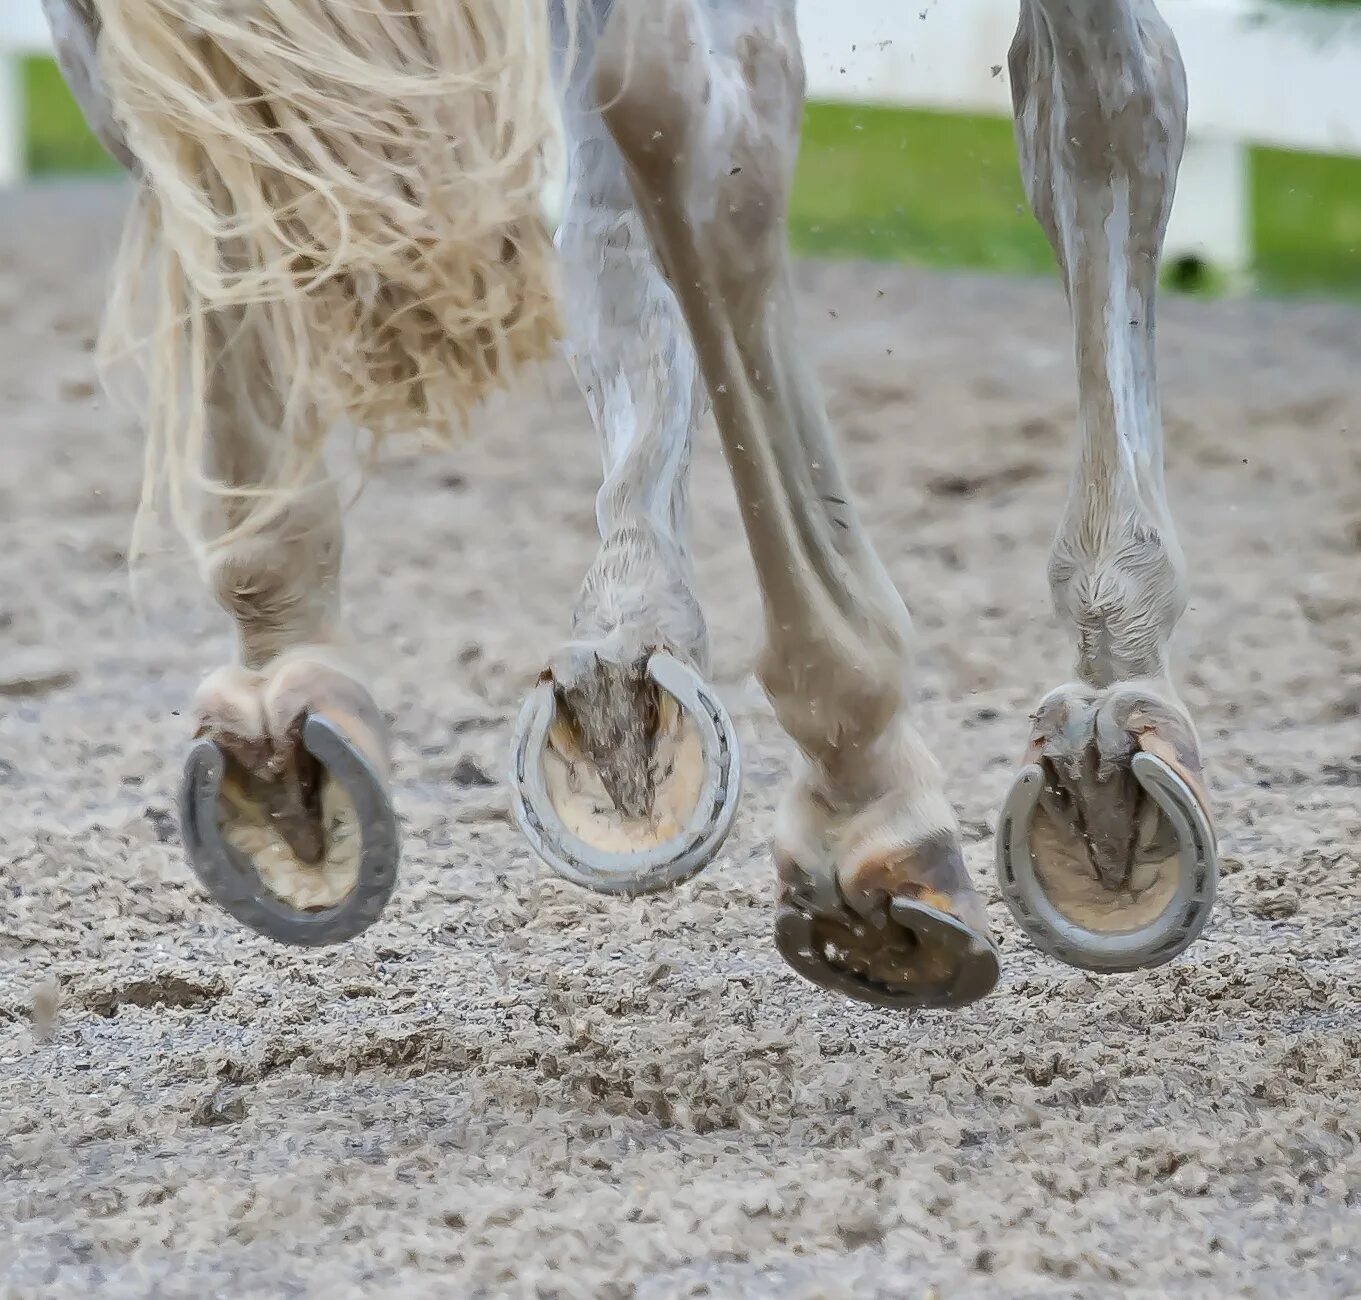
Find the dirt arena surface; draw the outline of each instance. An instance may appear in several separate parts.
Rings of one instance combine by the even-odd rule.
[[[206,904],[181,860],[173,806],[197,679],[229,655],[228,628],[178,557],[153,558],[131,608],[124,560],[139,471],[137,431],[96,394],[90,349],[120,191],[77,186],[0,198],[0,1296],[11,1297],[626,1297],[1359,1296],[1361,1282],[1361,315],[1336,306],[1167,302],[1161,336],[1172,494],[1194,591],[1176,661],[1206,744],[1226,877],[1208,935],[1170,968],[1101,980],[1042,959],[1019,939],[992,887],[990,833],[1035,701],[1067,676],[1072,653],[1048,607],[1044,560],[1065,491],[1075,407],[1066,312],[1057,285],[874,267],[802,267],[803,323],[875,538],[912,606],[919,634],[920,722],[945,766],[1005,955],[996,996],[961,1013],[903,1017],[834,1000],[785,969],[771,944],[773,873],[763,848],[792,753],[751,680],[758,602],[715,435],[706,428],[695,474],[695,545],[719,684],[742,730],[748,770],[742,814],[725,853],[698,881],[652,901],[603,900],[548,877],[509,825],[502,772],[518,702],[560,636],[594,546],[595,442],[565,369],[489,416],[477,441],[456,455],[395,457],[353,512],[347,575],[352,624],[396,733],[396,799],[408,836],[401,886],[384,920],[340,951],[287,952],[243,931]]]

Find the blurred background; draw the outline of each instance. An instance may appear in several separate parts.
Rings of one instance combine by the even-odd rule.
[[[810,73],[810,96],[792,223],[794,244],[801,253],[1031,274],[1052,272],[1050,252],[1023,202],[1007,114],[1006,51],[1015,18],[1015,0],[800,0],[800,14]],[[1161,8],[1177,32],[1189,72],[1193,142],[1180,183],[1166,266],[1171,287],[1204,293],[1250,290],[1277,295],[1361,296],[1361,1],[1164,0]],[[105,172],[113,166],[85,128],[49,56],[39,0],[3,0],[0,23],[0,181]]]

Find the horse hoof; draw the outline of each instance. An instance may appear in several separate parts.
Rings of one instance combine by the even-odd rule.
[[[1041,882],[1031,841],[1031,827],[1046,778],[1041,766],[1032,762],[1021,770],[1003,806],[996,837],[996,868],[1001,894],[1020,927],[1039,948],[1066,964],[1100,973],[1116,973],[1160,966],[1183,952],[1202,933],[1213,906],[1219,876],[1214,832],[1203,805],[1190,784],[1173,765],[1151,752],[1138,752],[1131,759],[1130,770],[1141,787],[1162,811],[1176,834],[1176,884],[1158,914],[1128,929],[1095,929],[1078,917],[1060,910]]]
[[[944,909],[918,899],[894,898],[877,924],[851,914],[836,900],[819,901],[797,897],[797,891],[785,891],[777,915],[775,933],[777,951],[798,974],[817,986],[859,1002],[899,1011],[958,1009],[990,995],[1001,976],[998,951],[990,939]],[[892,979],[875,975],[876,965],[882,966],[883,949],[892,942],[901,950],[899,968]],[[837,949],[835,961],[829,947]]]
[[[696,803],[677,833],[644,848],[616,851],[590,843],[569,826],[553,795],[545,763],[549,735],[557,715],[555,687],[551,678],[541,681],[525,702],[516,729],[511,777],[514,818],[536,854],[559,875],[595,892],[634,896],[667,889],[693,877],[711,861],[731,829],[740,793],[740,755],[736,733],[729,714],[701,676],[669,654],[657,651],[647,662],[649,679],[672,699],[697,731],[700,770]]]
[[[356,936],[379,918],[395,887],[401,842],[395,814],[380,777],[337,727],[321,715],[311,714],[305,720],[302,743],[331,779],[339,785],[355,809],[361,834],[357,878],[346,896],[333,906],[313,909],[294,908],[268,888],[248,855],[225,840],[220,821],[220,796],[227,763],[221,749],[209,738],[198,741],[187,756],[180,802],[183,839],[191,868],[214,901],[233,917],[262,936],[289,945],[315,947],[338,944]]]

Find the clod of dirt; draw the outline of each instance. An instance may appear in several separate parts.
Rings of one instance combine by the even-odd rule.
[[[1293,888],[1286,887],[1261,894],[1250,904],[1253,914],[1266,919],[1281,920],[1295,915],[1300,910],[1300,902],[1298,894]]]
[[[967,497],[986,490],[1003,488],[1029,481],[1042,475],[1044,471],[1039,465],[1029,462],[1022,462],[1004,466],[994,471],[973,474],[955,473],[938,474],[928,479],[924,485],[928,493],[936,496],[951,497]]]
[[[149,806],[143,810],[143,818],[149,823],[155,834],[157,841],[162,844],[175,843],[179,842],[179,829],[175,816],[167,809],[155,806]]]
[[[88,380],[68,380],[61,383],[59,387],[59,392],[62,400],[84,402],[89,401],[97,395],[98,390],[96,385]]]
[[[230,1084],[223,1084],[206,1097],[199,1100],[191,1109],[191,1122],[198,1126],[214,1127],[237,1123],[244,1119],[248,1112],[244,1093]]]
[[[497,784],[476,761],[467,756],[462,756],[451,773],[451,779],[455,785],[464,788],[491,788]]]
[[[225,985],[216,980],[197,982],[170,974],[143,980],[138,980],[121,987],[88,992],[81,997],[84,1007],[96,1014],[107,1018],[115,1016],[120,1008],[126,1006],[145,1008],[163,1007],[178,1008],[193,1008],[214,1003],[226,993]]]
[[[1326,784],[1353,787],[1361,786],[1361,754],[1357,754],[1342,762],[1323,764],[1321,769],[1322,779]]]
[[[35,664],[23,669],[12,670],[0,679],[0,697],[17,698],[36,697],[66,688],[75,682],[78,675],[74,670],[50,665]]]

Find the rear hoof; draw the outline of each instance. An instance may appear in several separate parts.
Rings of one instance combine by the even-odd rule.
[[[516,728],[511,782],[515,820],[537,856],[562,877],[596,892],[634,896],[667,889],[693,877],[711,861],[731,829],[741,789],[740,754],[735,729],[725,708],[702,677],[668,653],[657,652],[648,660],[647,673],[651,680],[674,701],[697,734],[696,798],[678,832],[643,848],[617,851],[591,843],[569,825],[551,788],[546,766],[549,736],[558,712],[553,680],[542,680],[526,701]],[[593,808],[578,820],[589,822],[593,816],[607,818],[610,808]]]
[[[824,897],[798,868],[786,862],[780,871],[784,884],[774,932],[779,953],[799,974],[816,985],[863,1003],[899,1010],[956,1009],[982,999],[993,991],[1001,974],[997,949],[987,936],[938,904],[949,901],[933,893],[934,902],[904,894],[888,898],[885,905],[868,917],[854,912],[839,898]]]
[[[951,915],[925,904],[904,900],[892,907],[892,924],[899,930],[902,942],[917,949],[922,970],[921,982],[910,986],[886,983],[854,969],[856,952],[842,945],[862,939],[870,924],[860,920],[854,930],[834,921],[829,926],[820,918],[791,905],[781,905],[776,922],[776,944],[785,961],[809,982],[859,1002],[897,1010],[956,1009],[982,999],[993,991],[1000,976],[1000,965],[994,945]],[[873,955],[881,939],[877,935],[867,951]],[[866,955],[863,960],[867,968],[873,957]]]
[[[303,729],[303,745],[352,804],[360,835],[357,869],[353,885],[338,904],[317,908],[297,908],[269,888],[252,859],[223,836],[221,808],[226,759],[216,742],[201,738],[188,754],[181,794],[182,833],[191,868],[215,902],[237,920],[264,937],[289,945],[316,947],[341,943],[363,932],[379,918],[395,887],[401,842],[395,815],[383,783],[366,758],[355,748],[338,727],[319,714],[309,714]]]
[[[1196,791],[1174,764],[1146,750],[1133,755],[1128,766],[1134,778],[1165,816],[1177,840],[1172,877],[1154,882],[1146,891],[1158,911],[1150,917],[1132,901],[1129,911],[1133,923],[1124,928],[1095,928],[1098,919],[1111,926],[1104,909],[1084,907],[1079,897],[1065,899],[1062,911],[1041,877],[1054,880],[1032,843],[1032,829],[1046,779],[1043,767],[1032,763],[1021,770],[1003,806],[996,837],[997,873],[1001,895],[1021,928],[1042,951],[1069,965],[1099,973],[1118,973],[1160,966],[1180,955],[1199,937],[1211,914],[1217,889],[1218,869],[1214,832]]]

